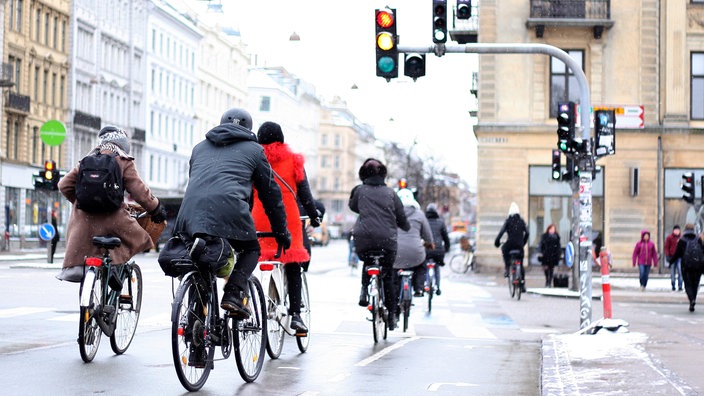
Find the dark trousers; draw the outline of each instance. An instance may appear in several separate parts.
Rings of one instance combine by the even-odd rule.
[[[702,274],[702,271],[690,268],[683,266],[682,268],[684,283],[684,287],[688,298],[690,303],[695,303],[697,295]]]
[[[240,290],[248,293],[247,281],[256,267],[260,256],[260,246],[258,240],[243,241],[235,240],[228,240],[228,241],[237,254],[237,259],[235,263],[234,268],[225,286],[226,291],[231,290],[235,287]]]
[[[284,269],[287,280],[288,293],[289,297],[289,314],[300,314],[301,302],[301,290],[302,286],[301,265],[300,263],[285,263]]]
[[[544,274],[545,274],[546,283],[546,287],[550,287],[552,285],[552,281],[554,276],[554,265],[543,265]]]

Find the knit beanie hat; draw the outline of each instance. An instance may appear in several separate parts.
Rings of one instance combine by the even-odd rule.
[[[98,137],[98,146],[104,146],[109,144],[113,144],[121,149],[126,153],[130,153],[130,144],[127,135],[125,131],[117,127],[113,126],[106,126],[100,130]]]
[[[284,138],[282,130],[280,125],[274,122],[266,121],[259,127],[257,135],[259,143],[262,145],[270,144],[276,142],[284,143]]]

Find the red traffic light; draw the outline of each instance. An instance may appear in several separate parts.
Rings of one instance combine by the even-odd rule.
[[[391,27],[395,22],[395,18],[394,14],[391,10],[387,8],[388,9],[377,10],[376,17],[376,22],[378,26],[385,29]]]
[[[55,162],[53,161],[45,161],[45,170],[48,171],[53,171],[55,168]]]
[[[408,188],[408,184],[406,179],[401,179],[398,181],[398,185],[399,189],[403,189]]]

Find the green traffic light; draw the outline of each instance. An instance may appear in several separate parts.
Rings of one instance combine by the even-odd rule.
[[[555,180],[559,180],[561,176],[559,171],[553,171],[552,175],[552,179]]]
[[[395,62],[392,58],[388,56],[384,56],[384,57],[379,58],[377,65],[378,69],[384,73],[388,73],[394,70],[395,66]]]

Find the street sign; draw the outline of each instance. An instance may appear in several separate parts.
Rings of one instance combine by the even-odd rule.
[[[614,110],[616,121],[616,127],[619,129],[644,129],[644,107],[639,105],[622,105],[610,106],[594,106],[591,113],[591,125],[594,125],[594,115],[597,110]]]
[[[39,236],[42,240],[47,241],[51,241],[54,236],[56,232],[55,228],[54,227],[51,223],[45,223],[40,226],[39,231]]]
[[[66,129],[64,125],[59,121],[55,120],[49,120],[43,124],[40,128],[40,137],[42,141],[46,144],[50,146],[57,146],[61,144],[65,139],[66,135]]]

